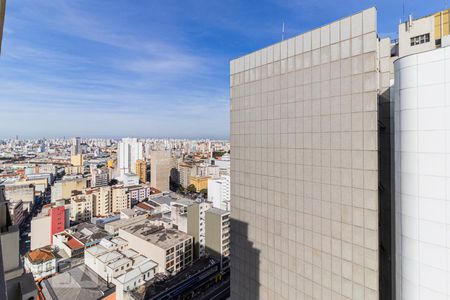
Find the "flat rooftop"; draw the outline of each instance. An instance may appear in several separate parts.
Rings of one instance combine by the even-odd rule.
[[[123,227],[121,229],[144,240],[157,246],[164,249],[168,249],[174,246],[187,239],[192,238],[192,236],[180,231],[173,229],[165,228],[161,223],[163,222],[157,222],[150,220],[146,219],[131,225]]]
[[[206,211],[207,213],[211,213],[219,215],[223,215],[230,214],[230,212],[217,208],[213,207],[211,208]]]
[[[83,264],[52,277],[47,279],[42,282],[42,290],[46,300],[73,299],[97,299],[101,298],[111,293],[116,289],[113,285],[108,286],[107,282]]]
[[[75,238],[79,241],[85,245],[94,241],[100,240],[107,237],[111,237],[109,233],[98,226],[94,224],[90,223],[81,223],[81,224],[68,228],[66,231]]]

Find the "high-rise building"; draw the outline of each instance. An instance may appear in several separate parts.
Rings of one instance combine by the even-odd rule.
[[[204,201],[196,201],[187,207],[187,233],[193,237],[194,247],[193,246],[194,259],[205,255],[206,247],[205,225],[206,211],[211,208],[211,203]]]
[[[137,140],[137,138],[123,138],[121,142],[118,143],[118,152],[117,156],[118,168],[120,172],[120,176],[126,173],[136,173],[136,160],[143,160],[143,147],[142,143]]]
[[[147,162],[144,160],[137,160],[136,163],[136,175],[138,176],[141,183],[146,183],[147,181]]]
[[[111,205],[112,209],[111,212],[114,213],[118,213],[122,210],[129,208],[131,208],[131,203],[130,199],[128,195],[128,189],[124,186],[120,186],[116,185],[111,188]]]
[[[81,144],[81,140],[80,137],[75,137],[73,138],[72,138],[71,155],[73,156],[77,155],[82,154]]]
[[[92,203],[92,212],[93,216],[106,216],[110,214],[112,209],[112,194],[110,186],[101,186],[103,187],[91,188],[85,190],[86,198],[90,198]]]
[[[450,279],[450,193],[450,155],[450,44],[441,43],[443,48],[435,49],[402,57],[395,62],[395,83],[393,92],[395,107],[395,178],[396,188],[395,192],[396,230],[397,299],[446,299],[450,297],[449,283]],[[414,26],[423,20],[413,21]],[[446,19],[448,27],[448,12]]]
[[[169,191],[169,182],[170,172],[172,164],[172,160],[170,152],[164,151],[152,151],[151,156],[151,179],[150,177],[151,186],[155,188],[160,191]]]
[[[110,176],[109,175],[109,169],[105,167],[106,168],[99,168],[101,169],[96,168],[92,168],[91,171],[91,187],[95,187],[106,186],[108,185]]]
[[[205,244],[206,250],[209,254],[217,259],[221,261],[221,267],[224,268],[228,266],[228,259],[230,252],[230,212],[221,209],[215,208],[211,208],[205,212]]]
[[[231,299],[299,299],[303,298],[390,299],[394,293],[393,230],[391,206],[390,181],[382,182],[384,188],[379,190],[379,177],[388,156],[378,156],[379,144],[378,119],[386,111],[377,108],[389,100],[391,49],[389,39],[378,39],[376,9],[372,8],[230,61],[231,105],[231,142],[233,161],[231,165],[232,235]]]
[[[220,179],[208,179],[208,201],[213,203],[213,207],[227,211],[231,210],[230,209],[230,176],[226,175],[222,175]]]

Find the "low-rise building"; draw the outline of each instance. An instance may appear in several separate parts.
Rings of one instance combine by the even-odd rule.
[[[128,247],[128,241],[118,237],[111,240],[104,239],[97,245],[86,249],[85,256],[85,264],[107,282],[113,283],[116,287],[116,300],[126,299],[126,293],[131,291],[142,285],[153,278],[156,272],[157,267],[157,263],[142,255],[137,251]]]
[[[40,280],[53,275],[57,273],[57,261],[56,257],[53,253],[53,251],[49,246],[29,251],[24,258],[24,266],[26,271],[32,273],[35,280]]]
[[[58,251],[63,251],[67,257],[72,258],[80,257],[83,255],[84,251],[84,246],[82,243],[66,232],[64,232],[66,231],[53,235],[53,242],[52,246]]]
[[[175,273],[192,264],[193,258],[193,237],[178,230],[171,228],[171,225],[164,222],[165,221],[145,219],[137,223],[123,227],[119,229],[119,237],[128,241],[130,247],[145,256],[150,258],[158,264],[158,272],[162,272]]]

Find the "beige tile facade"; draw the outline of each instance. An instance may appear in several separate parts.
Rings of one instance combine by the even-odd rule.
[[[234,60],[230,61],[231,131],[232,162],[231,167],[232,231],[231,299],[376,299],[379,295],[378,278],[378,204],[377,105],[379,82],[379,42],[376,31],[376,10],[372,8],[362,12]]]

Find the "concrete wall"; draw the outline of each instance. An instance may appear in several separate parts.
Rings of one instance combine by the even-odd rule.
[[[188,207],[187,212],[187,233],[192,236],[193,236],[193,241],[194,245],[193,249],[194,259],[198,258],[199,256],[199,245],[200,229],[199,225],[200,217],[200,208],[198,203],[195,203]]]
[[[376,17],[376,10],[373,8],[231,61],[230,65],[231,125],[231,149],[234,158],[231,163],[232,233],[231,298],[238,299],[336,298],[379,299],[378,270],[378,217],[377,94],[380,79],[378,72],[379,60]]]
[[[215,257],[220,259],[222,254],[222,216],[218,214],[212,213],[206,210],[205,225],[205,243],[207,252]]]
[[[49,216],[39,218],[33,218],[31,222],[31,244],[30,246],[32,250],[45,246],[52,245],[50,232],[51,228],[51,217]]]

